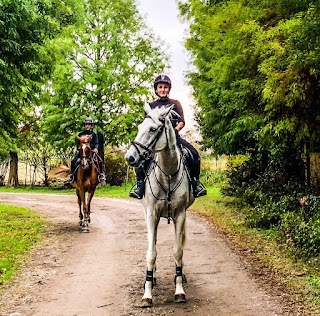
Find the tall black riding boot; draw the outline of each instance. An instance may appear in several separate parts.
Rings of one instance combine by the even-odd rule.
[[[145,186],[144,181],[144,168],[145,167],[141,166],[135,169],[137,182],[136,183],[136,187],[135,189],[130,191],[129,196],[133,198],[141,199],[143,198]]]
[[[191,173],[191,183],[193,191],[193,194],[195,198],[202,196],[207,195],[207,191],[203,184],[201,183],[199,179],[200,177],[200,158],[198,161],[194,161],[193,167]]]

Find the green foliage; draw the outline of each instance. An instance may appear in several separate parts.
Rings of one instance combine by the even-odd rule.
[[[51,51],[58,61],[54,74],[48,83],[43,95],[44,119],[44,131],[46,135],[46,140],[58,148],[66,149],[74,145],[74,138],[76,134],[82,127],[82,122],[85,117],[90,116],[96,121],[97,132],[104,138],[104,144],[117,146],[126,142],[133,138],[136,128],[143,115],[143,106],[150,93],[151,83],[155,74],[163,70],[166,59],[161,49],[161,44],[146,28],[133,0],[110,1],[94,0],[88,0],[86,4],[84,20],[81,26],[69,28],[58,40],[51,43]]]
[[[245,161],[242,165],[231,168],[229,173],[227,174],[228,180],[226,185],[223,189],[223,193],[229,195],[239,197],[248,205],[249,210],[247,216],[247,222],[249,226],[264,228],[269,228],[273,226],[278,226],[281,220],[281,214],[294,209],[299,205],[293,201],[298,201],[297,197],[304,189],[304,169],[298,156],[294,151],[284,151],[284,152],[271,155],[261,154],[254,155],[249,159]]]
[[[288,143],[298,147],[303,141],[316,141],[320,132],[320,113],[319,98],[320,90],[319,77],[320,63],[319,54],[320,44],[318,35],[320,11],[319,3],[311,0],[302,1],[298,0],[260,1],[252,0],[210,1],[191,0],[179,2],[182,16],[190,22],[190,36],[186,42],[187,49],[191,52],[196,70],[189,73],[189,80],[194,90],[200,128],[204,138],[204,147],[213,149],[216,154],[245,154],[253,148],[259,148],[264,151],[277,149]]]
[[[206,186],[210,186],[221,187],[224,183],[226,179],[226,175],[224,171],[220,171],[211,169],[207,168],[209,169],[202,169],[201,174],[201,182]]]
[[[305,258],[320,257],[320,212],[319,214],[320,202],[319,197],[312,196],[308,196],[300,200],[300,204],[303,200],[303,205],[296,206],[294,209],[288,209],[282,216],[281,221],[281,225],[279,228],[279,234],[280,240],[286,244],[286,247],[298,257]]]
[[[22,257],[30,248],[33,245],[39,240],[44,228],[44,223],[39,216],[31,211],[24,208],[17,207],[1,204],[0,207],[0,225],[1,229],[0,240],[0,285],[3,285],[14,275],[18,268]]]
[[[128,166],[124,158],[124,153],[122,152],[118,152],[110,150],[108,150],[105,159],[106,179],[106,183],[112,186],[119,186],[124,184],[127,178]],[[130,169],[130,180],[132,180],[133,179],[132,174],[132,169]]]
[[[2,140],[0,147],[0,154],[6,153],[10,150],[16,152],[19,141],[17,140],[18,130],[18,125],[24,108],[29,106],[33,107],[37,104],[41,85],[50,74],[52,69],[53,62],[49,52],[46,49],[46,42],[58,35],[64,25],[68,23],[74,22],[77,18],[73,8],[79,8],[81,1],[69,0],[48,1],[44,0],[3,0],[0,4],[0,123],[0,136]]]

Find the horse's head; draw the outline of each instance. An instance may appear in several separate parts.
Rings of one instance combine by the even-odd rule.
[[[176,141],[174,132],[169,117],[171,109],[172,111],[173,106],[166,108],[156,108],[151,110],[148,104],[145,107],[145,112],[147,113],[143,122],[139,126],[137,135],[135,139],[132,143],[130,147],[125,156],[128,164],[135,167],[139,166],[141,163],[151,155],[162,150],[167,147],[169,139],[173,139],[174,143]]]
[[[81,160],[81,166],[83,169],[87,169],[89,167],[89,163],[92,154],[90,146],[90,142],[92,139],[92,135],[88,136],[77,136],[77,140],[79,141],[79,145],[78,149],[80,158]]]

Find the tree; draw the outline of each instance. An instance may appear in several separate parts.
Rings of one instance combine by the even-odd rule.
[[[299,203],[300,195],[319,194],[319,188],[309,187],[310,174],[308,154],[312,148],[319,147],[320,123],[320,42],[318,34],[320,26],[320,2],[311,0],[249,0],[211,1],[189,0],[180,3],[181,14],[190,22],[190,36],[185,44],[191,53],[196,70],[189,73],[190,82],[193,87],[198,109],[198,120],[204,141],[204,147],[213,149],[216,154],[231,154],[246,153],[247,160],[234,168],[230,168],[224,193],[239,197],[247,204],[249,211],[246,215],[248,225],[263,228],[280,227],[306,227],[302,220],[288,222],[287,214],[292,214],[292,218],[298,218],[301,211]],[[305,217],[309,216],[310,208],[305,208]],[[312,236],[314,231],[302,234]]]
[[[316,141],[320,132],[319,81],[319,41],[316,30],[319,26],[319,3],[315,1],[288,0],[278,1],[244,1],[240,0],[222,1],[206,1],[192,0],[180,4],[181,14],[190,21],[190,37],[185,44],[191,52],[196,71],[189,73],[190,82],[193,87],[198,109],[198,119],[204,138],[204,147],[211,148],[218,154],[233,154],[250,152],[253,148],[265,151],[275,151],[291,146],[300,147],[304,141],[312,142]]]
[[[17,161],[18,163],[17,150],[19,145],[17,141],[19,131],[18,127],[21,113],[26,106],[32,106],[37,104],[40,89],[43,82],[50,74],[52,69],[53,61],[45,48],[46,41],[58,35],[64,25],[76,22],[77,16],[73,10],[80,8],[79,1],[71,0],[62,1],[28,0],[3,0],[0,4],[0,97],[0,136],[2,140],[0,147],[0,153],[2,156],[10,153],[12,164],[10,171],[10,184],[16,185],[18,181],[17,172]]]
[[[134,0],[105,1],[101,0],[91,0],[86,3],[86,16],[82,28],[71,28],[65,34],[64,40],[55,44],[55,51],[59,56],[60,63],[57,68],[47,87],[47,98],[44,106],[46,139],[57,148],[66,149],[74,145],[75,135],[82,127],[82,122],[85,117],[90,116],[95,120],[101,149],[105,144],[112,145],[120,145],[132,139],[136,125],[141,120],[143,113],[143,105],[150,91],[150,83],[156,73],[163,70],[165,60],[160,44],[147,29],[138,13]],[[99,153],[103,158],[103,152]]]

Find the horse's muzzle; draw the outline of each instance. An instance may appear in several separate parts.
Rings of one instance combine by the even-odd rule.
[[[129,156],[131,155],[127,156],[127,154],[125,158],[128,164],[129,165],[133,167],[138,167],[141,163],[140,159],[137,159],[133,156]]]
[[[125,153],[125,158],[128,164],[129,165],[133,167],[138,167],[141,163],[141,158],[139,154],[137,152],[134,147],[130,147],[126,154]]]

